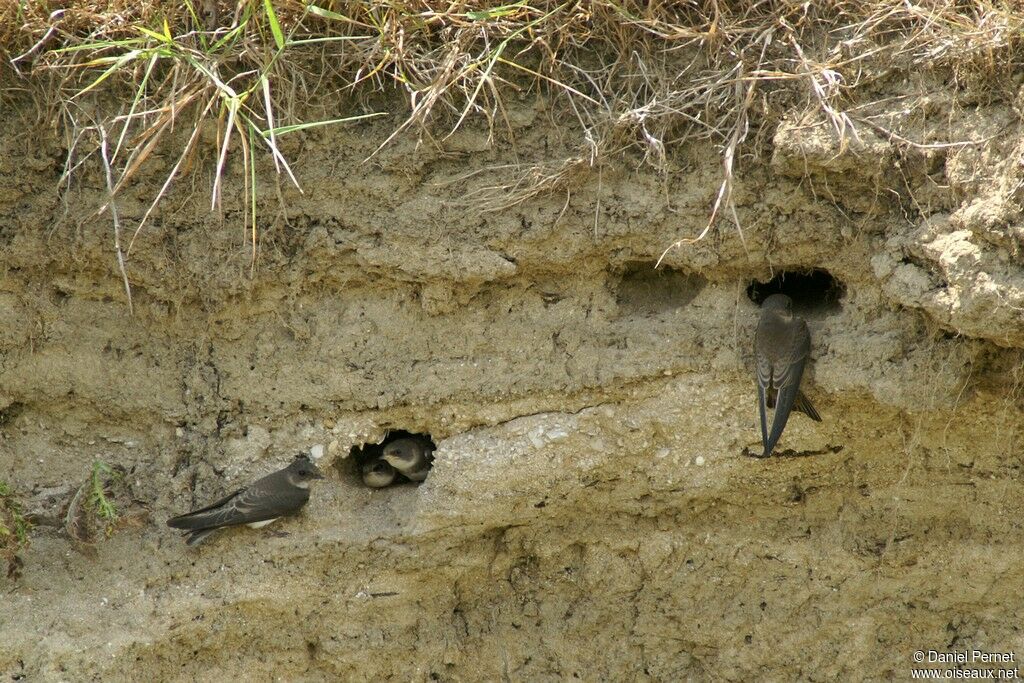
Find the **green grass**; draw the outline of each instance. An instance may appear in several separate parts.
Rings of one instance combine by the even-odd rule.
[[[301,193],[301,187],[278,144],[278,137],[316,127],[357,121],[380,115],[375,113],[279,125],[274,94],[282,77],[280,64],[305,16],[317,8],[309,4],[285,32],[270,1],[241,4],[241,13],[228,29],[216,32],[202,31],[203,22],[191,0],[184,0],[185,11],[173,31],[166,14],[152,25],[134,24],[133,36],[118,38],[87,39],[51,51],[56,69],[87,75],[68,78],[73,87],[65,103],[66,108],[107,85],[132,86],[119,108],[78,132],[72,139],[98,145],[106,176],[109,196],[107,207],[113,223],[115,246],[130,308],[132,291],[126,265],[136,238],[183,169],[189,167],[206,121],[217,130],[216,164],[210,202],[211,211],[222,210],[223,179],[230,149],[242,150],[245,220],[252,246],[251,269],[256,269],[259,195],[264,191],[256,168],[260,150],[271,158],[275,169]],[[176,126],[184,122],[191,131],[158,192],[124,246],[115,198]],[[257,48],[250,59],[239,58],[255,43]],[[69,111],[64,118],[75,118]]]
[[[6,539],[13,538],[16,546],[23,547],[28,545],[31,525],[24,517],[20,505],[15,498],[12,488],[5,481],[0,481],[0,546],[8,544]]]
[[[92,465],[89,486],[88,502],[98,518],[102,521],[106,535],[110,535],[119,517],[118,511],[107,491],[107,482],[111,480],[119,480],[123,475],[113,469],[105,463],[99,460],[95,460]]]

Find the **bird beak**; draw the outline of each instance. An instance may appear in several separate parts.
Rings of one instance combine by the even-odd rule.
[[[389,456],[391,455],[387,456],[382,456],[382,460],[383,460],[393,467],[397,466],[394,460],[395,456]]]
[[[313,477],[315,479],[325,479],[325,476],[317,469],[314,474]]]

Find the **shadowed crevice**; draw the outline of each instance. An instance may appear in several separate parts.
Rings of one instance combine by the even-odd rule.
[[[656,269],[654,262],[629,262],[617,274],[618,278],[614,285],[614,291],[619,308],[625,315],[654,315],[673,311],[689,304],[707,284],[706,279],[698,275],[664,267]]]
[[[825,269],[805,269],[781,272],[767,282],[751,281],[747,288],[747,294],[750,300],[759,306],[770,295],[780,293],[787,295],[793,300],[793,311],[810,318],[824,318],[841,310],[841,303],[846,293],[846,286]]]

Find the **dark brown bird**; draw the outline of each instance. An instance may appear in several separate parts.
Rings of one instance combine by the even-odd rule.
[[[324,478],[321,471],[303,454],[298,456],[285,468],[270,474],[243,488],[239,489],[206,507],[169,519],[166,524],[171,527],[185,530],[187,546],[195,545],[220,528],[244,524],[257,529],[271,523],[279,517],[297,513],[308,502],[310,495],[309,487],[312,480]]]
[[[759,413],[764,451],[761,457],[770,457],[788,421],[791,411],[795,408],[819,423],[822,419],[809,400],[800,390],[800,384],[810,348],[810,337],[806,321],[792,312],[792,300],[784,294],[772,294],[761,305],[761,315],[755,336],[755,350]],[[775,408],[770,433],[767,422],[767,412],[769,408]]]

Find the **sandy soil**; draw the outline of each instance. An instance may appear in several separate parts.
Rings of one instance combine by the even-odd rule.
[[[4,583],[0,671],[28,680],[191,680],[594,680],[907,679],[916,649],[1024,652],[1020,463],[1024,280],[1016,113],[997,102],[966,111],[943,105],[906,123],[903,137],[925,140],[940,127],[959,140],[994,138],[984,144],[922,150],[865,130],[861,142],[843,148],[825,126],[796,114],[777,122],[738,167],[734,195],[743,236],[726,221],[704,241],[670,252],[661,271],[652,266],[671,241],[700,233],[721,179],[716,148],[675,149],[661,174],[628,157],[608,160],[557,192],[488,212],[511,177],[507,164],[557,163],[575,151],[538,102],[511,112],[517,141],[488,146],[485,132],[468,125],[438,148],[401,139],[364,164],[395,121],[311,131],[289,147],[305,194],[281,186],[287,210],[267,191],[255,277],[242,216],[241,167],[229,167],[223,216],[207,213],[206,176],[176,188],[135,243],[128,262],[137,313],[129,317],[113,254],[110,222],[95,212],[106,196],[98,169],[84,168],[69,191],[55,188],[65,152],[52,132],[34,126],[29,103],[0,110],[0,410],[0,477],[16,487],[38,522],[21,578]],[[744,453],[759,442],[750,354],[756,307],[746,295],[749,283],[807,269],[825,269],[846,288],[841,300],[808,308],[814,348],[809,390],[825,422],[793,418],[777,458],[756,461]],[[229,532],[190,552],[163,520],[282,465],[297,451],[320,445],[328,475],[301,516],[270,530]],[[75,543],[62,531],[63,510],[96,459],[124,468],[130,522],[90,549]],[[354,445],[379,441],[390,428],[430,434],[440,447],[428,482],[372,491],[360,485],[347,454]],[[158,164],[119,200],[126,225],[141,218],[162,178]]]

